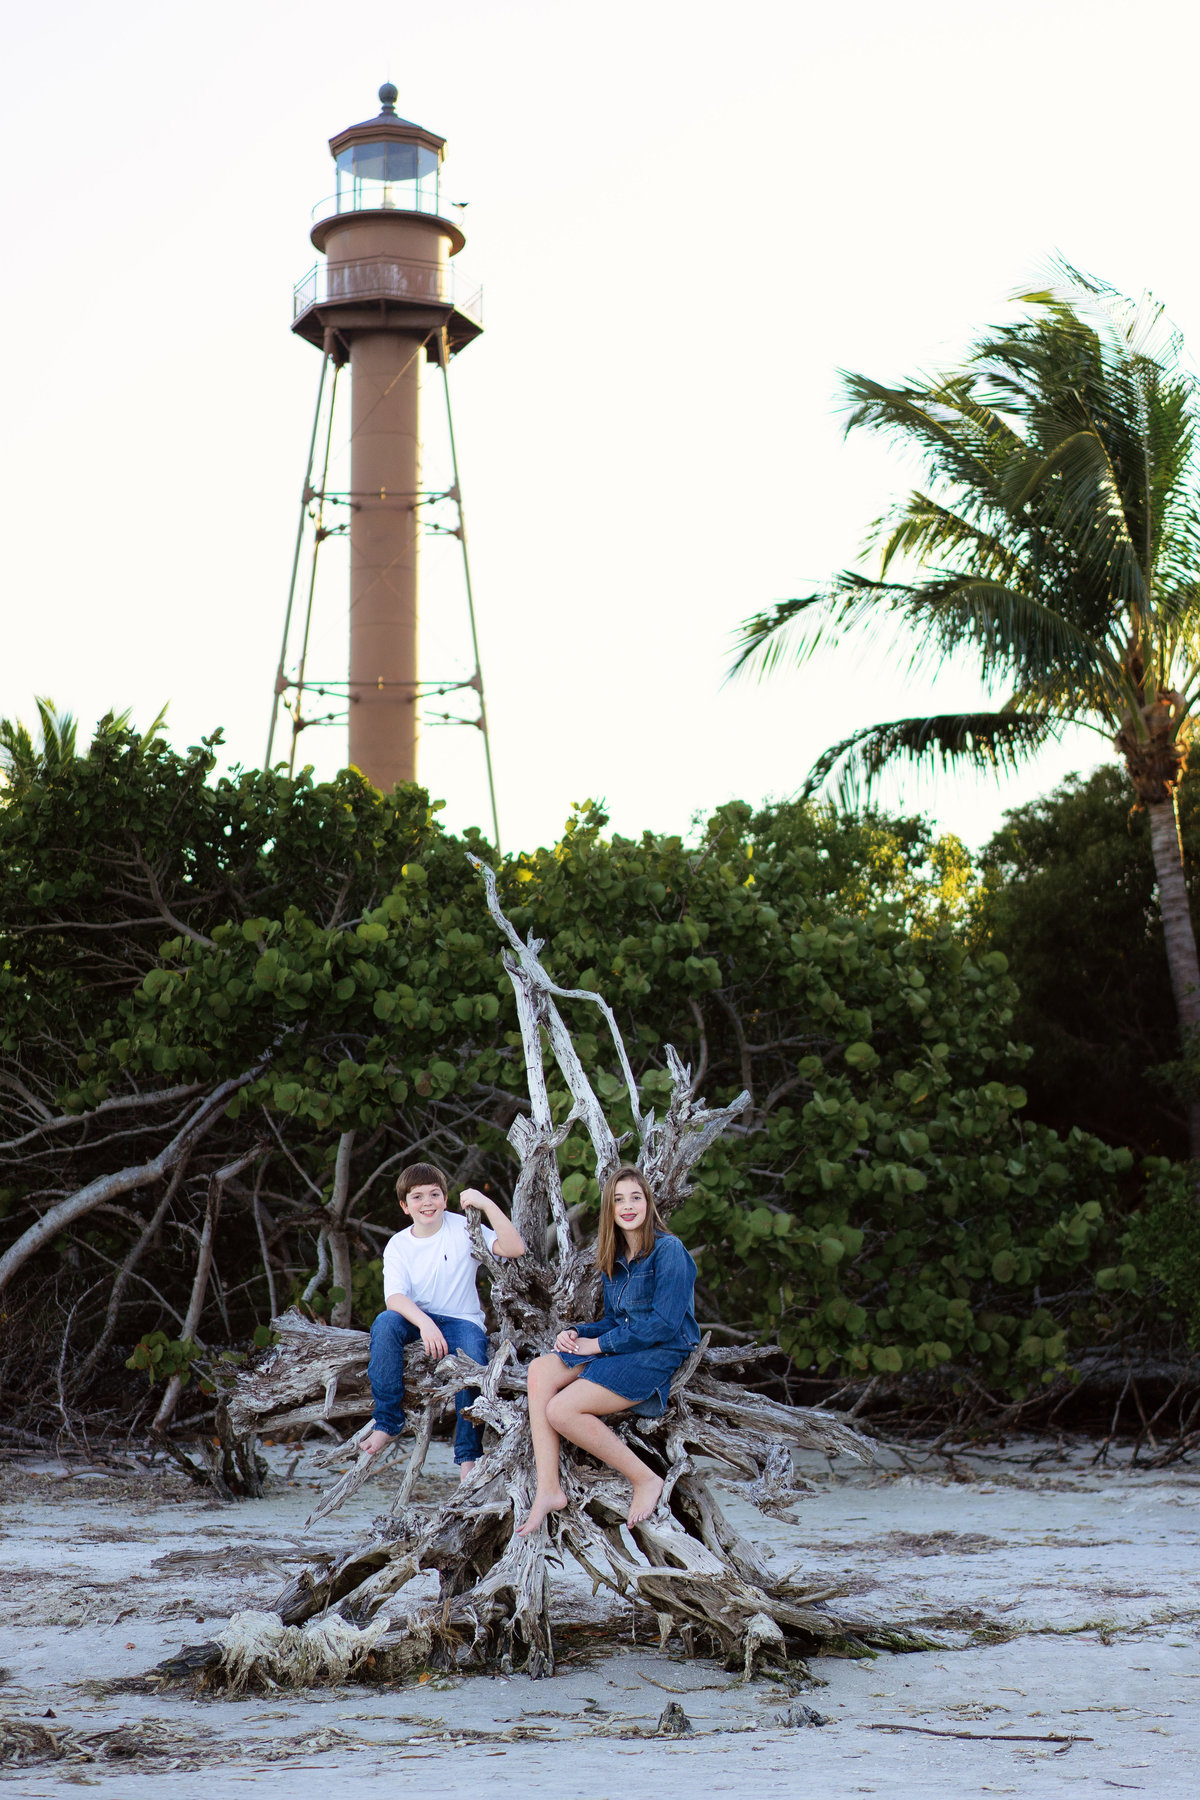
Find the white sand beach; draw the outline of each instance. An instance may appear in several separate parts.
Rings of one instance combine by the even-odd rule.
[[[927,1653],[813,1661],[814,1688],[797,1696],[761,1675],[746,1683],[716,1662],[687,1658],[676,1640],[660,1651],[649,1614],[610,1602],[568,1566],[557,1580],[558,1673],[541,1682],[489,1673],[242,1697],[122,1691],[120,1685],[186,1644],[214,1637],[235,1610],[265,1607],[308,1551],[343,1542],[385,1507],[396,1473],[387,1469],[341,1513],[303,1531],[319,1481],[306,1451],[285,1481],[295,1451],[269,1450],[277,1478],[265,1500],[219,1507],[176,1474],[124,1472],[10,1454],[0,1466],[0,1758],[46,1731],[62,1756],[0,1766],[5,1794],[35,1800],[88,1786],[103,1800],[228,1800],[251,1783],[282,1800],[436,1794],[442,1800],[493,1793],[531,1800],[636,1800],[655,1794],[803,1795],[818,1800],[873,1793],[912,1800],[995,1794],[1100,1796],[1121,1791],[1194,1796],[1200,1783],[1200,1476],[1185,1467],[1156,1472],[1093,1464],[1094,1447],[1023,1443],[955,1461],[887,1454],[874,1470],[800,1459],[816,1491],[782,1519],[762,1519],[729,1493],[723,1497],[738,1525],[776,1558],[842,1590],[847,1606],[921,1626],[943,1647]],[[443,1494],[453,1474],[447,1445],[435,1445],[418,1499]],[[668,1704],[681,1705],[693,1728],[683,1737],[652,1736]],[[783,1723],[796,1701],[830,1721],[820,1728]]]

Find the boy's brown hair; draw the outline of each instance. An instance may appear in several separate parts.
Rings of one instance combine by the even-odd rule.
[[[396,1182],[396,1193],[398,1201],[404,1206],[410,1191],[417,1187],[429,1185],[438,1185],[448,1200],[449,1196],[449,1187],[448,1178],[442,1170],[433,1164],[425,1162],[418,1162],[407,1166],[402,1170]]]
[[[612,1277],[617,1250],[617,1229],[615,1219],[616,1187],[622,1180],[630,1178],[638,1183],[647,1200],[646,1215],[639,1232],[639,1240],[634,1254],[636,1259],[648,1254],[654,1247],[658,1235],[669,1231],[658,1211],[653,1192],[644,1174],[633,1165],[623,1164],[610,1175],[603,1187],[596,1250],[596,1263],[605,1275]]]

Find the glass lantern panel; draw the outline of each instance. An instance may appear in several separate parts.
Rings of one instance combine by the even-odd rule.
[[[436,214],[438,209],[438,153],[423,145],[388,139],[352,145],[337,156],[337,210],[392,209]]]

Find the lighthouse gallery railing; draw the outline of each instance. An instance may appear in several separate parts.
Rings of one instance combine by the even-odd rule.
[[[340,262],[315,264],[295,286],[293,297],[293,320],[314,305],[328,301],[397,299],[453,306],[482,325],[482,287],[455,266],[414,265],[386,255]]]

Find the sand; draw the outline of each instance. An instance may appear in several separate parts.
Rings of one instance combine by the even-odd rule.
[[[802,1795],[811,1800],[875,1793],[911,1800],[985,1794],[1106,1795],[1120,1791],[1193,1796],[1199,1788],[1200,1475],[1093,1466],[1091,1445],[1054,1453],[1028,1444],[957,1461],[886,1459],[875,1471],[808,1460],[815,1492],[784,1518],[767,1520],[724,1495],[741,1527],[785,1566],[843,1587],[848,1605],[923,1626],[942,1647],[922,1654],[813,1662],[820,1685],[797,1698],[830,1720],[823,1728],[786,1725],[788,1691],[762,1677],[745,1684],[718,1664],[631,1639],[632,1617],[565,1570],[555,1589],[560,1671],[545,1682],[490,1674],[227,1699],[113,1690],[180,1647],[213,1636],[236,1609],[267,1606],[306,1550],[343,1541],[380,1511],[395,1473],[385,1472],[341,1514],[303,1531],[319,1480],[304,1455],[287,1481],[292,1452],[270,1451],[276,1475],[268,1498],[227,1508],[211,1504],[179,1475],[7,1457],[0,1464],[0,1720],[12,1734],[55,1733],[66,1757],[0,1770],[5,1797],[57,1796],[87,1786],[106,1800],[229,1800],[252,1782],[280,1800],[511,1793],[525,1800],[636,1800],[652,1794]],[[418,1499],[435,1500],[454,1476],[447,1447],[436,1445]],[[693,1731],[682,1738],[648,1738],[672,1700],[689,1716]]]

